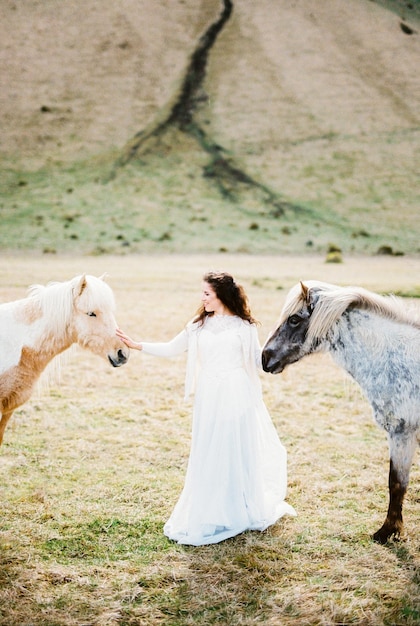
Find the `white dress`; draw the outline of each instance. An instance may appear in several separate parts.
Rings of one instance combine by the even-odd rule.
[[[219,542],[248,530],[264,530],[285,514],[296,515],[292,506],[285,502],[287,483],[287,453],[280,441],[263,400],[257,369],[261,367],[261,350],[255,325],[234,316],[215,315],[206,317],[203,327],[192,323],[169,343],[141,343],[145,352],[159,356],[174,356],[188,349],[188,358],[186,384],[187,395],[196,377],[191,449],[184,487],[177,503],[164,528],[165,536],[179,543],[197,546]]]

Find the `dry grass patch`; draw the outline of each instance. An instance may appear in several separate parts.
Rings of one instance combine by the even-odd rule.
[[[420,545],[417,527],[420,514],[420,469],[417,456],[405,505],[405,534],[402,541],[379,547],[369,537],[383,521],[387,502],[388,450],[385,436],[372,422],[369,407],[356,386],[325,356],[312,356],[275,377],[262,375],[265,399],[289,456],[289,501],[296,507],[298,518],[285,518],[263,533],[247,533],[217,545],[198,548],[178,546],[168,541],[161,532],[182,487],[190,443],[190,406],[182,401],[185,360],[169,360],[133,353],[127,365],[116,371],[93,355],[71,350],[61,368],[60,379],[43,388],[13,417],[0,450],[2,518],[0,524],[0,625],[5,626],[147,626],[230,625],[398,625],[413,626],[420,621]],[[138,338],[162,340],[174,336],[197,307],[202,273],[212,267],[233,272],[248,290],[255,315],[261,320],[261,341],[276,320],[287,289],[300,278],[316,278],[344,284],[354,283],[382,291],[417,290],[420,260],[404,258],[349,259],[340,265],[326,265],[321,258],[222,256],[152,256],[76,258],[4,257],[0,269],[0,299],[21,297],[30,283],[66,279],[83,270],[99,275],[106,270],[117,300],[119,325]]]

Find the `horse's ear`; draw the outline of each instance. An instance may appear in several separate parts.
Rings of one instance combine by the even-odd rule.
[[[75,288],[74,292],[76,297],[82,296],[81,295],[86,287],[87,287],[87,283],[86,274],[84,274],[80,277],[79,281],[75,287]]]
[[[301,287],[301,291],[303,298],[304,302],[308,302],[309,298],[308,299],[309,289],[301,280],[300,282]]]
[[[104,272],[100,277],[99,275],[99,280],[105,281],[109,275],[107,272]]]

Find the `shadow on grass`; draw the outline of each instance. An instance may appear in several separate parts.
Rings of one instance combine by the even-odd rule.
[[[136,603],[155,603],[162,614],[159,622],[166,626],[226,624],[264,623],[273,609],[273,597],[281,582],[283,577],[288,577],[291,572],[291,552],[283,543],[280,537],[271,537],[264,533],[248,532],[219,544],[197,547],[177,546],[176,549],[181,562],[178,573],[172,576],[171,592],[161,586],[161,593],[157,592],[160,585],[159,578],[162,573],[157,572],[151,577],[142,577],[138,582],[140,590]],[[283,611],[293,611],[292,607],[284,606]]]
[[[198,547],[180,546],[168,540],[163,534],[163,523],[160,516],[153,515],[134,521],[116,518],[98,518],[66,525],[50,520],[36,533],[29,533],[0,544],[0,626],[7,626],[103,626],[111,624],[121,626],[190,626],[276,624],[299,626],[303,623],[320,624],[364,624],[371,626],[385,616],[383,623],[410,626],[419,623],[420,611],[418,604],[419,575],[418,558],[405,543],[390,543],[379,552],[374,545],[344,534],[328,540],[321,534],[307,530],[291,534],[287,523],[280,522],[262,533],[248,532],[216,545]],[[365,566],[374,555],[383,557],[383,549],[396,557],[388,562],[388,585],[380,583],[372,590],[370,580],[372,564]],[[389,596],[391,581],[395,582],[398,567],[402,572],[408,586]]]

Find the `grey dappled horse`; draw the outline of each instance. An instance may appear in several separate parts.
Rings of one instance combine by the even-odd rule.
[[[402,516],[403,500],[408,486],[410,470],[416,448],[420,441],[420,320],[405,309],[402,301],[392,296],[381,296],[359,287],[341,287],[313,280],[297,284],[290,290],[283,308],[277,328],[269,337],[263,349],[263,367],[266,372],[279,373],[287,366],[314,352],[329,352],[335,361],[345,369],[358,383],[372,406],[374,417],[379,426],[387,432],[390,452],[389,487],[389,504],[387,516],[383,525],[372,537],[377,541],[384,544],[391,536],[399,536],[403,526]]]

